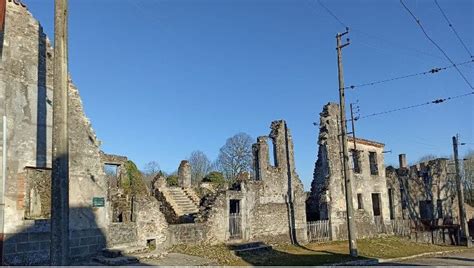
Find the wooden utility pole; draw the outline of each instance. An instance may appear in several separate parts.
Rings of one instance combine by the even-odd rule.
[[[67,43],[68,35],[67,31],[68,25],[68,0],[55,0],[55,26],[54,59],[53,104],[53,123],[52,146],[52,154],[51,215],[51,246],[50,251],[51,265],[57,266],[68,265],[69,259],[69,169],[68,126],[68,47]]]
[[[340,121],[342,141],[344,173],[345,188],[346,206],[347,215],[348,235],[350,254],[353,258],[358,256],[357,245],[356,241],[357,237],[356,230],[354,225],[353,210],[352,185],[350,176],[349,171],[349,161],[347,143],[346,123],[345,108],[345,95],[344,90],[345,90],[343,77],[342,54],[342,48],[350,44],[349,43],[341,44],[341,37],[348,33],[348,28],[346,28],[346,32],[336,35],[337,43],[338,74],[339,82],[340,111]]]
[[[454,159],[455,163],[456,175],[456,182],[458,198],[459,214],[459,218],[461,227],[462,235],[466,238],[467,242],[467,246],[470,247],[471,245],[471,241],[469,235],[469,231],[466,219],[466,214],[464,206],[464,201],[463,186],[461,180],[459,160],[458,151],[459,140],[459,136],[457,135],[452,137],[453,143]]]

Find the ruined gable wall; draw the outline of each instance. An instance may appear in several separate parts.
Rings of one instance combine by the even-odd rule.
[[[309,214],[319,214],[319,219],[329,219],[331,228],[331,239],[346,239],[347,233],[345,192],[341,140],[339,122],[339,105],[332,103],[325,105],[320,116],[320,132],[318,138],[318,158],[315,165],[315,169],[310,196],[307,202],[314,209],[318,208],[317,212],[309,211]],[[352,200],[355,212],[356,226],[358,230],[359,237],[372,236],[375,230],[373,217],[371,193],[380,193],[383,220],[386,224],[390,223],[388,201],[382,150],[383,152],[383,147],[378,147],[370,145],[358,143],[358,150],[361,150],[360,162],[362,167],[362,174],[356,174],[352,184],[353,200]],[[377,153],[379,172],[378,176],[370,175],[368,155],[369,150]],[[357,209],[357,193],[363,193],[364,205],[364,209],[360,210]],[[348,141],[348,148],[349,150],[354,146]],[[352,168],[349,173],[352,177]]]
[[[293,151],[293,143],[290,131],[287,127],[285,121],[280,120],[272,122],[271,127],[271,132],[269,136],[273,143],[275,164],[274,166],[269,163],[269,153],[267,139],[266,137],[259,137],[253,147],[254,155],[256,163],[256,177],[258,181],[248,183],[248,192],[254,193],[255,198],[255,202],[248,201],[249,206],[253,203],[249,217],[249,226],[251,226],[251,237],[257,239],[268,240],[280,236],[283,241],[290,242],[290,225],[296,229],[297,240],[303,243],[307,241],[306,232],[305,194],[303,186],[296,172]],[[289,213],[289,211],[294,211],[294,213]]]
[[[53,50],[40,25],[25,8],[7,0],[5,26],[0,73],[0,113],[7,116],[7,161],[8,171],[5,196],[6,207],[5,214],[6,221],[5,226],[6,240],[5,247],[9,249],[5,252],[6,259],[14,263],[25,263],[46,261],[48,257],[48,235],[49,221],[31,221],[23,220],[25,212],[26,178],[25,167],[51,167],[52,89],[52,70]],[[71,255],[75,256],[93,254],[103,243],[107,217],[106,208],[91,208],[92,197],[106,197],[107,186],[100,161],[99,144],[88,120],[85,116],[77,89],[71,84],[69,89],[70,151],[70,218],[71,232],[77,240],[71,240]],[[26,239],[16,239],[24,235]]]

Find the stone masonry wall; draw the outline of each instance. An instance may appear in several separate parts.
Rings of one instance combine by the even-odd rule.
[[[294,157],[294,151],[292,137],[285,121],[280,120],[272,122],[271,127],[271,131],[269,137],[274,148],[274,165],[270,164],[267,137],[259,137],[256,144],[253,145],[253,150],[255,162],[256,181],[249,181],[247,185],[247,208],[249,212],[248,218],[249,234],[250,240],[255,239],[270,240],[276,237],[284,237],[285,242],[292,242],[291,236],[295,242],[307,243],[305,204],[305,195],[303,186],[296,172]]]
[[[424,162],[408,167],[401,167],[397,169],[390,167],[387,170],[389,184],[394,185],[394,188],[398,186],[405,194],[398,200],[394,200],[397,202],[396,207],[403,208],[396,214],[407,217],[413,220],[422,221],[428,224],[431,221],[442,223],[444,217],[451,217],[457,219],[459,212],[456,189],[454,163],[450,160],[441,158]],[[428,215],[423,215],[421,206],[423,202],[431,202],[425,208]],[[402,201],[406,204],[402,207]]]
[[[330,219],[331,238],[335,240],[347,238],[345,188],[343,172],[342,147],[339,124],[339,105],[330,103],[325,105],[320,116],[320,131],[318,139],[319,148],[310,195],[307,201],[308,209],[308,217],[313,220]],[[361,171],[356,174],[351,167],[350,174],[352,181],[353,204],[357,230],[359,237],[369,237],[377,234],[376,221],[383,225],[390,225],[390,217],[383,154],[384,144],[356,138],[356,143],[358,154],[358,161]],[[378,170],[376,176],[370,173],[369,152],[375,153]],[[380,216],[380,221],[375,219],[374,214],[373,194],[379,196]],[[350,153],[354,148],[353,140],[349,140],[347,145]],[[353,158],[350,157],[350,167],[354,165]],[[358,206],[358,194],[360,195],[361,207]]]
[[[5,27],[0,68],[0,116],[7,115],[7,173],[5,197],[5,235],[12,238],[5,241],[5,247],[20,249],[25,253],[38,251],[34,241],[31,246],[19,245],[13,237],[30,232],[29,227],[25,226],[25,198],[28,184],[24,172],[25,167],[51,168],[52,90],[52,72],[53,50],[40,25],[23,6],[7,1],[6,6]],[[69,89],[70,177],[70,224],[71,232],[86,230],[105,230],[108,219],[106,207],[94,208],[91,205],[93,197],[104,197],[107,205],[107,185],[100,159],[99,143],[89,121],[85,116],[79,94],[72,82]],[[87,255],[93,253],[84,245],[71,243],[72,252]],[[29,259],[18,258],[28,263],[41,259],[37,254],[29,254]],[[48,258],[48,247],[41,247],[42,257]],[[96,241],[89,246],[97,245]],[[6,254],[6,260],[10,257]]]

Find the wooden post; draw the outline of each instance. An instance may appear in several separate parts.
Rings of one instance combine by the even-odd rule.
[[[67,23],[68,17],[67,0],[55,0],[55,33],[54,54],[53,109],[52,157],[51,212],[51,247],[50,251],[51,261],[51,265],[58,266],[68,265],[69,261],[69,169],[68,126],[68,70]]]
[[[341,138],[343,153],[343,165],[345,188],[346,207],[347,215],[348,235],[350,255],[353,257],[358,257],[356,238],[357,239],[356,231],[354,223],[353,212],[352,186],[351,179],[349,172],[349,163],[347,143],[346,118],[345,113],[345,100],[343,72],[342,61],[342,48],[348,45],[349,43],[342,45],[341,42],[341,37],[349,32],[348,31],[336,35],[337,43],[338,74],[339,84],[340,110],[340,114]]]

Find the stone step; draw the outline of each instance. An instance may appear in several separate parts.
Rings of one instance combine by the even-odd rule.
[[[256,242],[239,243],[235,243],[227,244],[228,248],[234,251],[244,250],[246,249],[253,248],[257,248],[263,246],[269,246],[264,243],[265,242],[258,241],[254,241]]]
[[[236,255],[239,255],[239,253],[248,252],[254,252],[258,251],[271,250],[272,248],[272,246],[268,245],[262,245],[254,247],[253,247],[236,250],[232,250],[234,251]]]
[[[176,196],[170,195],[171,198],[175,200],[187,200],[191,201],[190,200],[188,197],[184,196]]]
[[[93,258],[96,261],[102,264],[112,266],[118,266],[134,264],[139,262],[139,260],[137,258],[129,256],[123,256],[111,258],[103,256],[98,256]]]
[[[144,246],[131,245],[127,244],[122,244],[124,245],[119,245],[108,248],[103,250],[103,251],[120,252],[120,256],[127,255],[144,252],[148,250],[148,247]]]
[[[178,202],[174,201],[174,205],[180,207],[185,207],[187,206],[196,207],[193,203],[189,202]]]

